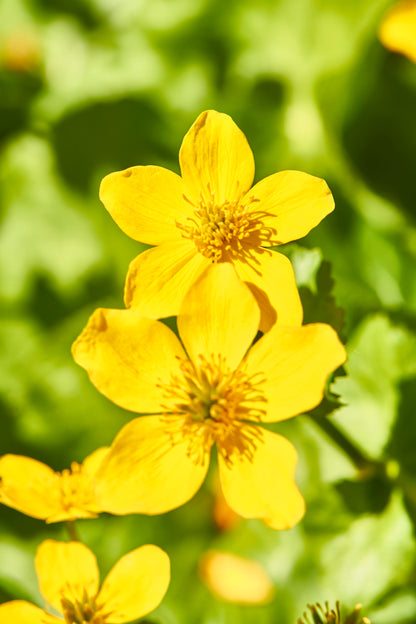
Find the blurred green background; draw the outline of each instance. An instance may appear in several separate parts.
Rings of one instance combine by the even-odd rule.
[[[288,532],[273,532],[258,521],[242,521],[234,529],[220,531],[213,519],[214,494],[210,481],[188,505],[161,517],[105,517],[77,523],[82,538],[96,553],[104,574],[122,554],[149,541],[164,547],[172,559],[172,582],[165,600],[149,620],[166,624],[294,624],[308,602],[341,600],[348,608],[361,601],[373,624],[416,623],[415,562],[416,489],[416,64],[381,47],[376,31],[389,2],[384,0],[227,0],[0,0],[0,357],[1,453],[28,454],[60,470],[110,441],[131,416],[102,397],[72,360],[69,347],[97,306],[122,307],[122,291],[128,264],[143,248],[120,232],[98,200],[99,181],[109,172],[138,164],[157,164],[178,171],[178,150],[183,136],[199,113],[209,107],[230,114],[246,135],[256,158],[256,180],[281,169],[298,169],[326,178],[335,197],[336,210],[305,239],[283,249],[292,257],[308,320],[332,322],[347,342],[349,358],[345,376],[338,376],[333,388],[345,404],[327,419],[339,429],[324,432],[318,420],[333,409],[328,400],[312,419],[303,415],[276,428],[296,444],[300,457],[297,479],[308,505],[304,521]],[[0,601],[21,597],[41,604],[32,561],[37,546],[45,537],[68,539],[61,524],[48,526],[3,506],[0,510]],[[197,576],[198,559],[207,548],[220,548],[261,561],[276,586],[276,598],[269,606],[245,607],[225,604],[213,597]],[[340,430],[381,466],[379,471],[358,470],[333,438]]]

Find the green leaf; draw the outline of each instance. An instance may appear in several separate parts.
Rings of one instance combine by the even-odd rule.
[[[390,432],[395,420],[397,406],[399,398],[399,385],[402,379],[416,373],[416,336],[405,328],[393,324],[383,315],[375,315],[364,320],[348,344],[348,359],[346,365],[347,376],[336,380],[334,390],[345,404],[334,414],[334,421],[371,456],[378,457],[382,454],[390,436]]]
[[[335,281],[332,276],[331,263],[323,259],[320,250],[316,249],[309,250],[294,246],[294,251],[290,254],[294,268],[304,311],[304,323],[313,323],[320,322],[330,324],[340,335],[344,327],[345,319],[345,310],[337,305],[333,292]]]
[[[392,482],[378,473],[367,478],[360,478],[356,480],[352,480],[346,479],[339,482],[335,485],[336,488],[341,495],[347,508],[355,514],[372,513],[382,513],[389,502],[393,487]]]
[[[397,388],[399,399],[397,409],[397,416],[390,437],[386,446],[386,451],[390,457],[395,458],[400,464],[402,468],[416,477],[416,420],[415,416],[416,396],[416,375],[402,381]]]
[[[368,604],[382,594],[390,587],[406,578],[412,568],[415,551],[415,542],[412,536],[412,526],[403,505],[400,495],[396,492],[384,513],[379,516],[371,516],[355,520],[344,534],[327,541],[322,550],[321,562],[324,571],[323,578],[323,585],[329,587],[335,598],[347,604]]]

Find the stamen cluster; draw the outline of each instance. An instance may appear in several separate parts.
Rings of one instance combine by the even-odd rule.
[[[61,597],[61,604],[65,622],[67,624],[105,624],[106,616],[101,614],[98,612],[96,602],[94,598],[90,597],[84,589],[82,600],[70,600],[65,597]]]
[[[64,469],[60,474],[60,483],[59,481],[61,502],[64,509],[68,511],[74,508],[83,508],[87,509],[91,502],[92,495],[91,488],[86,485],[85,478],[82,472],[82,466],[76,462],[71,462],[71,469]]]
[[[173,376],[170,385],[163,385],[167,402],[162,406],[166,411],[166,422],[172,422],[172,417],[180,417],[182,421],[179,436],[188,440],[188,456],[192,457],[196,463],[203,463],[206,450],[216,441],[220,453],[227,463],[231,463],[234,454],[251,458],[256,447],[262,438],[262,430],[252,422],[259,421],[266,410],[258,407],[258,402],[265,403],[266,399],[259,388],[262,381],[261,375],[249,376],[241,366],[233,371],[228,367],[224,357],[218,354],[211,356],[210,361],[200,354],[198,365],[194,366],[190,360],[180,360],[180,374]],[[173,442],[178,442],[178,431],[176,429]]]
[[[330,608],[329,604],[327,601],[323,607],[319,602],[314,605],[307,605],[310,613],[304,612],[303,617],[298,619],[298,624],[370,624],[370,620],[365,617],[361,617],[360,613],[361,609],[361,604],[356,605],[353,611],[344,619],[341,618],[341,609],[339,601],[337,601],[334,608]]]
[[[259,246],[264,243],[273,244],[271,239],[275,231],[270,228],[264,226],[261,219],[265,214],[258,211],[253,211],[251,205],[259,201],[253,196],[246,199],[243,204],[240,197],[234,200],[225,200],[222,204],[218,202],[213,191],[208,187],[207,199],[201,192],[197,205],[184,195],[184,199],[194,207],[194,216],[188,218],[189,223],[184,224],[176,222],[177,227],[182,231],[182,236],[193,241],[198,251],[214,263],[235,259],[243,254],[247,253],[247,249]]]

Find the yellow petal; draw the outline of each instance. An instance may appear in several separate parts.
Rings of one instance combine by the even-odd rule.
[[[268,401],[259,405],[267,408],[267,414],[261,419],[265,422],[274,422],[286,419],[313,408],[323,399],[327,377],[346,360],[346,352],[333,328],[325,324],[309,324],[298,328],[274,327],[255,344],[247,356],[247,374],[261,373],[266,379],[260,388]]]
[[[127,276],[125,290],[125,301],[126,307],[134,308],[138,313],[149,318],[160,318],[177,315],[182,301],[190,286],[210,263],[208,259],[196,251],[195,245],[191,242],[182,239],[174,242],[168,242],[139,254],[130,264]]]
[[[401,53],[405,55],[414,62],[416,62],[416,2],[413,0],[405,0],[395,4],[389,8],[384,18],[379,30],[379,37],[384,46],[393,51]]]
[[[201,196],[206,200],[212,199],[213,192],[216,203],[221,204],[226,200],[232,201],[241,197],[251,186],[254,176],[254,158],[245,136],[229,116],[215,111],[211,110],[201,113],[184,138],[179,153],[180,166],[185,187],[185,194],[194,204],[198,203]]]
[[[45,540],[38,548],[35,561],[40,590],[46,601],[58,611],[62,613],[61,598],[66,598],[72,602],[76,600],[81,601],[85,591],[90,597],[94,597],[97,593],[99,585],[99,573],[95,556],[86,546],[79,542],[59,542],[52,540]]]
[[[178,318],[178,330],[183,343],[191,359],[196,363],[200,354],[208,357],[212,354],[222,354],[231,368],[238,365],[256,335],[259,326],[260,312],[255,300],[249,289],[238,277],[232,265],[228,263],[224,263],[210,266],[194,285],[190,289],[183,302]]]
[[[51,515],[46,519],[46,523],[49,524],[60,522],[68,520],[85,519],[89,519],[98,517],[98,513],[101,511],[92,501],[88,508],[74,505],[67,509],[62,509],[55,514]]]
[[[115,439],[110,451],[97,474],[96,492],[97,500],[102,509],[115,514],[144,513],[149,515],[163,513],[180,506],[192,498],[201,486],[208,469],[210,451],[193,437],[185,437],[182,432],[182,419],[172,417],[170,422],[165,418],[154,416],[145,416],[133,420],[124,427]],[[193,449],[200,454],[199,461],[192,455],[187,454]]]
[[[154,320],[143,318],[133,310],[97,309],[90,318],[86,327],[73,345],[72,351],[75,361],[87,371],[91,381],[100,392],[115,403],[126,409],[138,412],[160,412],[163,392],[157,384],[169,382],[173,373],[178,369],[178,357],[185,357],[184,352],[175,334],[164,324]]]
[[[182,180],[178,175],[166,169],[155,166],[136,166],[125,170],[109,174],[102,180],[100,188],[100,199],[116,223],[127,235],[136,240],[147,244],[156,245],[166,241],[174,240],[180,238],[180,231],[176,225],[176,220],[183,221],[193,213],[192,207],[183,199],[184,188]]]
[[[304,501],[296,486],[294,479],[297,456],[296,451],[291,443],[281,436],[266,430],[262,430],[262,438],[256,442],[256,448],[251,458],[243,454],[235,457],[234,461],[230,464],[218,453],[220,481],[228,504],[238,513],[246,518],[259,518],[265,521],[272,529],[288,529],[298,522],[304,514]]]
[[[20,600],[15,600],[0,605],[0,624],[62,624],[62,619],[50,615],[38,607],[28,602]]]
[[[82,473],[85,478],[90,478],[94,477],[105,456],[106,456],[108,452],[110,447],[100,447],[84,459],[82,466]]]
[[[249,195],[261,201],[252,205],[254,210],[259,210],[267,215],[262,217],[263,226],[272,228],[273,232],[272,241],[278,241],[270,244],[280,244],[299,239],[304,236],[334,209],[334,201],[330,190],[324,180],[299,171],[283,171],[264,178],[250,190]]]
[[[97,606],[102,608],[104,613],[111,613],[108,620],[113,624],[122,624],[142,617],[154,610],[161,602],[167,590],[170,579],[170,563],[168,555],[161,549],[154,545],[144,545],[122,557],[110,571],[103,584],[97,599]]]
[[[234,266],[241,279],[246,282],[256,299],[261,311],[260,331],[266,332],[276,323],[280,325],[297,326],[302,324],[303,310],[295,279],[293,268],[288,258],[282,254],[277,252],[260,248],[255,254],[257,263],[249,264],[236,259]]]
[[[211,550],[204,553],[200,561],[199,568],[201,577],[212,593],[219,598],[226,601],[244,605],[257,605],[270,603],[274,596],[274,587],[265,570],[258,562],[226,552]]]
[[[61,509],[59,498],[59,476],[47,465],[28,457],[7,454],[0,458],[0,502],[19,511],[35,518],[44,519]]]

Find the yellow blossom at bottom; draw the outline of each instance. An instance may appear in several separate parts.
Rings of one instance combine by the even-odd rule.
[[[45,464],[29,457],[7,454],[0,458],[0,502],[32,517],[44,520],[49,523],[80,518],[94,518],[101,511],[96,503],[93,482],[97,470],[108,451],[108,447],[102,447],[87,457],[81,465],[73,461],[70,469],[66,469],[61,472],[56,472]]]
[[[211,550],[203,555],[198,566],[201,578],[213,594],[223,600],[240,604],[253,605],[267,604],[274,598],[274,587],[265,570],[260,564],[252,560],[226,552]]]
[[[99,573],[95,556],[86,546],[78,542],[65,543],[47,540],[39,546],[36,556],[35,563],[41,593],[49,606],[62,615],[66,624],[123,624],[144,616],[154,610],[164,597],[170,581],[170,563],[167,554],[157,546],[145,545],[123,556],[110,571],[99,590]],[[62,624],[62,618],[50,614],[38,607],[25,601],[16,600],[0,605],[0,624]]]
[[[260,320],[260,310],[249,288],[238,277],[230,263],[211,265],[191,288],[185,298],[177,321],[180,340],[166,325],[158,321],[141,317],[135,310],[97,310],[72,348],[75,360],[88,371],[92,383],[106,396],[122,407],[145,415],[126,424],[117,436],[96,475],[96,497],[102,509],[116,514],[139,513],[154,514],[163,513],[187,502],[199,489],[207,473],[212,447],[216,444],[221,488],[230,507],[245,518],[260,518],[274,529],[287,529],[299,521],[304,512],[304,503],[294,481],[297,453],[290,441],[261,425],[283,420],[311,409],[322,400],[328,375],[345,361],[345,350],[331,326],[317,323],[298,327],[284,327],[276,325],[250,348],[257,334]]]
[[[384,46],[391,50],[402,54],[406,56],[412,61],[416,63],[416,0],[404,0],[395,4],[389,8],[379,28],[379,37]]]

